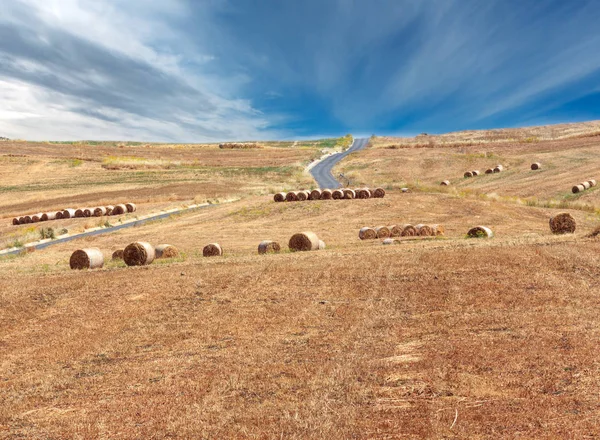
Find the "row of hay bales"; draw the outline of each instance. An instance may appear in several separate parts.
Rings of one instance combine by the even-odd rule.
[[[445,228],[441,225],[437,224],[431,225],[419,224],[415,225],[407,224],[402,225],[382,226],[373,228],[369,227],[364,227],[359,230],[359,237],[361,240],[382,239],[393,237],[412,237],[441,236],[445,234]]]
[[[16,225],[34,223],[55,220],[75,218],[98,217],[113,215],[122,215],[122,214],[135,212],[137,209],[136,205],[132,203],[127,203],[123,204],[111,205],[86,208],[69,208],[61,210],[35,214],[12,218],[12,224]]]
[[[323,189],[305,190],[285,192],[281,192],[274,195],[274,202],[286,202],[316,200],[330,200],[357,199],[384,198],[386,193],[384,189],[379,187],[374,189],[366,188],[358,188],[354,189],[346,188],[342,188],[333,190],[329,189]]]
[[[597,184],[596,180],[592,179],[590,179],[590,180],[582,182],[572,187],[572,193],[576,194],[577,193],[582,192],[592,187],[595,187]]]
[[[180,256],[177,248],[169,244],[162,244],[154,247],[148,242],[139,241],[129,244],[125,248],[114,251],[112,255],[112,260],[123,260],[127,266],[145,266],[151,264],[155,259],[166,258],[174,258]],[[70,258],[70,269],[98,269],[103,267],[105,259],[102,251],[98,248],[85,248],[74,251]],[[325,249],[327,244],[314,233],[309,231],[293,234],[288,244],[290,251],[312,251]],[[263,240],[258,246],[258,254],[279,253],[281,249],[280,243],[270,240]],[[223,249],[219,243],[211,243],[203,247],[203,257],[223,256]]]
[[[488,168],[485,172],[485,174],[489,174],[498,173],[502,172],[504,169],[503,165],[499,164],[494,167],[490,168]],[[464,177],[467,178],[475,177],[480,175],[481,174],[479,170],[474,170],[472,171],[468,171],[464,173]]]

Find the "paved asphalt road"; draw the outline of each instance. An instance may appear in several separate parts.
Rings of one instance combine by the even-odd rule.
[[[333,155],[328,157],[313,167],[310,171],[320,188],[324,189],[326,188],[333,189],[342,186],[333,176],[331,170],[337,163],[349,154],[362,149],[366,147],[368,143],[368,138],[364,138],[360,139],[354,139],[353,143],[349,149],[342,153]]]

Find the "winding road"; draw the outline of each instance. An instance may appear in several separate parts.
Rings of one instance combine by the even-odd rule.
[[[348,155],[354,152],[365,148],[368,144],[368,138],[363,138],[359,139],[354,139],[354,140],[350,148],[344,152],[332,155],[326,158],[313,167],[310,171],[320,188],[327,188],[332,189],[340,187],[341,185],[334,177],[331,171],[336,164]]]

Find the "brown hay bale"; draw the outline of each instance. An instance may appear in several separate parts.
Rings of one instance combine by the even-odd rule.
[[[12,225],[18,225],[20,224],[20,220],[19,217],[16,217],[12,219]]]
[[[38,213],[31,216],[31,219],[32,223],[36,223],[41,221],[42,213]]]
[[[298,201],[298,197],[296,192],[292,191],[291,191],[286,194],[286,201],[289,202]]]
[[[363,189],[359,189],[357,194],[357,198],[362,199],[368,199],[372,197],[372,192],[367,188],[361,188]]]
[[[442,186],[448,186],[450,185],[450,181],[446,180],[443,181],[439,184]]]
[[[464,178],[469,178],[473,177],[473,175],[471,171],[468,171],[464,173]]]
[[[85,208],[83,211],[84,218],[85,217],[91,217],[93,213],[94,208]]]
[[[304,201],[308,200],[309,194],[309,192],[307,191],[301,190],[301,191],[296,192],[298,201]]]
[[[121,215],[127,212],[127,208],[125,204],[118,204],[117,206],[116,204],[112,212],[112,215]]]
[[[588,181],[591,187],[595,187],[597,184],[596,180],[592,179],[588,180]]]
[[[531,164],[531,170],[537,170],[541,169],[541,163],[537,162],[535,162]]]
[[[359,237],[361,240],[365,240],[376,239],[377,237],[377,233],[375,229],[368,227],[364,227],[359,230]]]
[[[375,198],[384,198],[386,193],[385,189],[378,187],[372,192],[372,196]]]
[[[169,244],[162,244],[155,247],[155,256],[157,259],[162,258],[174,258],[178,256],[179,256],[179,252],[177,248],[176,247]]]
[[[586,189],[585,188],[583,185],[579,184],[572,187],[572,193],[576,194],[577,193],[582,192]]]
[[[276,253],[280,253],[281,247],[279,243],[271,240],[264,240],[259,243],[258,248],[258,254]]]
[[[155,257],[155,252],[154,248],[150,243],[144,242],[135,242],[126,246],[123,252],[123,259],[128,266],[138,266],[149,265],[154,261]]]
[[[335,189],[332,193],[332,199],[337,200],[343,199],[344,197],[344,192],[340,189]]]
[[[274,200],[274,202],[281,202],[285,201],[286,195],[286,193],[282,192],[275,194],[273,198]]]
[[[480,174],[479,170],[473,170],[472,172],[471,170],[472,176],[479,176]]]
[[[494,172],[493,168],[488,168],[485,172],[485,174],[493,174]]]
[[[125,205],[128,213],[131,213],[136,211],[137,210],[137,206],[133,203],[126,203]]]
[[[500,164],[495,167],[494,166],[493,172],[496,173],[502,172],[504,169],[504,167]]]
[[[114,207],[113,205],[109,205],[105,207],[106,209],[106,215],[112,215],[113,209],[114,211]]]
[[[19,224],[25,224],[25,218],[26,217],[23,216],[19,217]]]
[[[597,226],[592,232],[585,236],[588,238],[595,238],[599,236],[600,234],[600,226]]]
[[[417,230],[414,225],[408,224],[406,224],[402,226],[402,231],[401,236],[416,236],[417,234]]]
[[[79,208],[75,210],[74,217],[77,218],[83,218],[84,216],[84,209],[86,208]]]
[[[390,233],[390,237],[400,237],[402,233],[403,228],[397,225],[393,225],[389,227]]]
[[[471,238],[492,238],[494,235],[493,231],[489,228],[484,226],[477,226],[473,228],[472,228],[467,232],[467,236]]]
[[[203,248],[203,256],[205,257],[222,256],[223,252],[221,246],[217,243],[210,243]]]
[[[560,234],[571,233],[575,232],[576,228],[576,222],[574,218],[571,214],[567,213],[560,213],[555,216],[551,217],[549,221],[549,225],[552,233],[555,234]]]
[[[321,192],[320,200],[331,200],[332,198],[332,191],[329,189],[323,189]]]
[[[96,217],[100,217],[106,215],[107,213],[106,207],[102,207],[96,207],[93,211],[93,215]]]
[[[434,231],[432,227],[428,225],[420,224],[419,224],[415,226],[415,227],[417,234],[415,235],[422,236],[434,236]]]
[[[390,237],[390,233],[391,235],[389,228],[385,226],[380,226],[375,228],[375,231],[377,235],[377,238],[382,239]]]
[[[67,208],[62,211],[63,217],[65,219],[75,218],[76,216],[76,210],[74,209]]]
[[[443,225],[437,224],[433,224],[435,225],[430,225],[433,230],[434,234],[432,235],[437,236],[441,236],[445,234],[445,229]]]
[[[104,263],[104,257],[100,249],[96,248],[86,248],[77,250],[71,255],[70,260],[70,268],[79,270],[84,269],[91,269],[102,268]]]
[[[40,220],[43,221],[55,220],[56,218],[56,212],[46,212],[48,213],[43,213]]]
[[[580,184],[583,185],[586,190],[590,188],[591,188],[591,186],[589,182],[587,181],[583,182]]]
[[[63,211],[58,211],[54,213],[55,219],[60,220],[58,219],[62,219],[64,217],[63,215]]]
[[[326,244],[323,240],[319,240],[318,250],[322,250],[326,249]]]
[[[319,239],[317,235],[309,231],[299,233],[295,234],[290,238],[288,245],[291,251],[310,251],[319,249]]]
[[[317,200],[321,199],[321,190],[319,189],[314,189],[310,192],[309,199],[310,200]]]
[[[343,190],[344,194],[344,199],[352,199],[356,198],[356,194],[354,190],[347,188]]]
[[[32,217],[29,215],[27,215],[23,217],[23,222],[21,223],[28,224],[32,223]]]
[[[124,253],[123,249],[120,249],[113,252],[112,255],[111,259],[114,260],[123,260],[123,257]]]

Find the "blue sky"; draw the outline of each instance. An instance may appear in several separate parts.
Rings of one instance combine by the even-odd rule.
[[[600,119],[600,1],[476,0],[319,0],[288,1],[202,0],[0,0],[0,136],[38,140],[71,139],[123,139],[191,142],[252,139],[288,139],[348,134],[401,134],[436,133],[466,129],[504,127]]]

